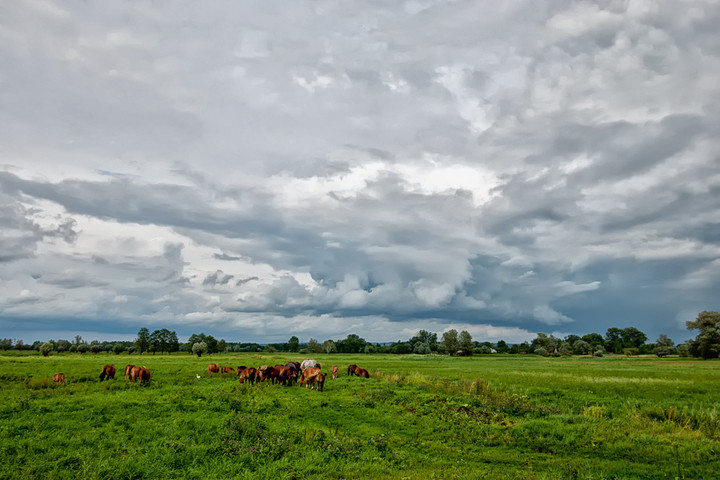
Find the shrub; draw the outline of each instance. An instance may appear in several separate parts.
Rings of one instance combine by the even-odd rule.
[[[45,342],[39,347],[39,351],[42,356],[47,357],[49,354],[53,349],[53,344],[50,342]]]
[[[539,347],[534,350],[534,353],[540,356],[547,356],[548,354],[547,350],[543,347]]]

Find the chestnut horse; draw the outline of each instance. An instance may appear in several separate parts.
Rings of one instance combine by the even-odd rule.
[[[218,373],[220,372],[220,366],[216,363],[212,363],[208,365],[208,372],[209,374]]]
[[[331,368],[331,377],[335,380],[338,376],[339,367],[335,365],[334,364]]]
[[[239,383],[242,384],[246,379],[253,385],[256,379],[256,374],[257,370],[253,367],[238,367],[237,372],[239,379]]]
[[[57,373],[53,375],[52,380],[53,382],[64,383],[65,381],[65,374],[63,373]]]
[[[300,387],[304,382],[307,389],[309,386],[312,390],[317,386],[318,391],[322,392],[324,387],[325,375],[321,372],[320,368],[314,367],[307,367],[302,373],[299,383]]]
[[[102,381],[106,378],[109,380],[114,378],[116,370],[114,366],[112,365],[105,365],[103,368],[99,377],[101,382]]]

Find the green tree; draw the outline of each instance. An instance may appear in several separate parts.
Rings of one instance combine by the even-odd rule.
[[[644,344],[647,340],[646,334],[634,327],[629,327],[622,330],[621,335],[623,342],[623,346],[626,348],[635,348],[640,349]]]
[[[408,343],[410,343],[414,352],[417,353],[417,345],[421,344],[425,344],[429,347],[431,351],[437,351],[438,347],[437,342],[437,334],[429,332],[425,330],[420,330],[415,336],[409,339]]]
[[[686,321],[687,328],[691,330],[699,330],[700,332],[696,338],[690,342],[690,352],[693,356],[700,357],[705,359],[716,358],[720,355],[720,312],[714,311],[703,311],[698,316],[695,321]]]
[[[504,353],[508,352],[510,347],[508,345],[504,340],[500,340],[496,343],[495,348],[498,353]]]
[[[310,338],[308,342],[307,349],[308,353],[320,353],[323,351],[323,347],[319,344],[317,340],[313,338]]]
[[[589,343],[581,339],[577,339],[572,345],[572,349],[574,354],[581,355],[585,355],[593,353],[593,346]]]
[[[471,335],[468,331],[464,330],[460,332],[458,340],[458,346],[460,350],[462,350],[465,355],[471,355],[474,351],[474,346]]]
[[[88,346],[87,344],[81,343],[82,344],[77,345],[77,353],[78,351],[81,355],[87,352],[88,350]]]
[[[115,354],[119,354],[122,353],[125,349],[122,343],[116,343],[113,348],[113,350]]]
[[[150,334],[148,328],[142,327],[138,332],[137,337],[135,341],[135,351],[141,354],[148,351],[150,346]],[[76,336],[76,339],[80,336]]]
[[[531,347],[534,352],[538,348],[543,348],[548,354],[552,355],[557,353],[557,348],[560,340],[552,335],[548,335],[544,333],[539,332],[536,337],[531,343]]]
[[[286,348],[288,352],[297,352],[299,349],[299,341],[298,337],[294,336],[293,336],[288,340],[287,344],[287,348]]]
[[[336,346],[339,353],[360,353],[364,352],[365,347],[367,343],[364,339],[355,334],[350,334],[344,339],[336,342]]]
[[[226,352],[227,348],[227,344],[225,340],[223,339],[222,339],[217,342],[217,348],[219,353],[223,353]]]
[[[457,352],[459,343],[458,338],[458,333],[456,329],[451,329],[443,333],[442,338],[441,344],[443,348],[446,353],[451,355]]]
[[[617,354],[622,353],[624,347],[624,343],[622,337],[622,330],[616,327],[612,327],[607,330],[605,338],[605,345],[606,349],[613,353]]]
[[[330,340],[326,340],[323,344],[322,346],[322,350],[326,353],[328,354],[333,353],[337,353],[337,347],[334,341]]]
[[[57,352],[62,352],[67,351],[70,349],[71,345],[70,341],[61,339],[56,342],[55,347],[55,348]]]
[[[658,357],[663,357],[675,353],[675,349],[673,341],[665,334],[661,334],[655,343],[653,351]]]
[[[605,347],[605,341],[601,334],[595,333],[591,333],[585,335],[580,338],[589,344],[594,347],[601,346]]]
[[[200,341],[193,344],[191,348],[192,353],[196,355],[199,359],[207,350],[207,344],[204,342]]]
[[[45,342],[39,347],[39,351],[42,356],[47,357],[53,349],[54,345],[50,342]]]

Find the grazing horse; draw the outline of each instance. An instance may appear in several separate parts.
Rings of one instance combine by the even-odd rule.
[[[223,366],[221,369],[221,373],[223,374],[228,373],[236,374],[236,372],[234,368],[227,366]]]
[[[60,383],[64,383],[65,381],[65,374],[63,373],[57,373],[53,375],[52,380],[54,382]]]
[[[317,384],[318,391],[323,391],[325,376],[321,371],[320,368],[314,367],[307,367],[302,373],[299,383],[300,387],[304,382],[307,389],[309,387],[313,390]]]
[[[355,370],[359,367],[357,365],[353,364],[352,364],[348,366],[348,376],[351,376],[355,374]]]
[[[331,368],[331,376],[333,379],[337,379],[338,375],[339,367],[335,365],[334,364]]]
[[[301,370],[301,363],[296,361],[292,361],[287,363],[284,365],[292,368],[293,366],[297,372]]]
[[[208,373],[210,374],[219,373],[220,369],[220,366],[216,363],[212,363],[208,365]]]
[[[114,378],[116,370],[114,366],[112,365],[105,365],[103,368],[99,377],[101,382],[102,381],[106,378],[109,380]]]
[[[300,366],[300,370],[303,371],[308,368],[321,368],[320,364],[315,360],[311,359],[307,359],[302,362]]]
[[[256,374],[257,370],[253,367],[238,367],[237,372],[239,379],[239,383],[242,384],[246,379],[253,385],[256,379]]]
[[[126,365],[125,370],[125,378],[126,380],[129,379],[131,369],[136,366],[134,365]]]
[[[279,366],[275,366],[276,373],[276,377],[279,382],[284,385],[292,385],[294,380],[297,378],[297,370],[295,370],[294,365],[291,367],[277,365]]]
[[[150,381],[150,372],[146,367],[142,366],[133,366],[130,371],[129,380],[135,382],[133,381],[139,380],[144,383],[148,384]]]
[[[257,368],[256,379],[258,381],[270,381],[274,383],[277,376],[276,369],[272,366],[264,365]]]
[[[355,375],[364,378],[369,378],[369,374],[367,370],[362,368],[356,368],[354,372]]]

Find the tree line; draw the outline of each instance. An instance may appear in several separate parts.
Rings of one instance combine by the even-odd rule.
[[[582,336],[570,335],[560,338],[541,332],[530,342],[510,344],[502,340],[495,342],[475,342],[468,331],[447,330],[438,339],[438,334],[422,330],[408,340],[385,343],[370,343],[356,334],[350,334],[345,339],[319,341],[311,337],[307,343],[301,343],[297,336],[293,336],[286,342],[262,344],[255,343],[231,342],[202,333],[192,334],[185,343],[179,342],[176,332],[163,328],[152,331],[141,327],[134,341],[101,342],[94,340],[88,343],[79,334],[72,340],[37,341],[32,344],[25,344],[22,340],[0,339],[0,350],[35,350],[46,356],[52,352],[89,353],[134,353],[171,354],[177,352],[185,352],[196,355],[230,352],[346,353],[437,354],[461,355],[484,354],[534,354],[546,356],[624,354],[655,354],[661,357],[673,354],[698,357],[707,359],[720,357],[720,311],[702,311],[695,320],[686,322],[688,330],[699,330],[697,337],[677,345],[665,334],[661,334],[654,343],[647,343],[647,335],[635,327],[609,328],[604,335],[591,333]]]

